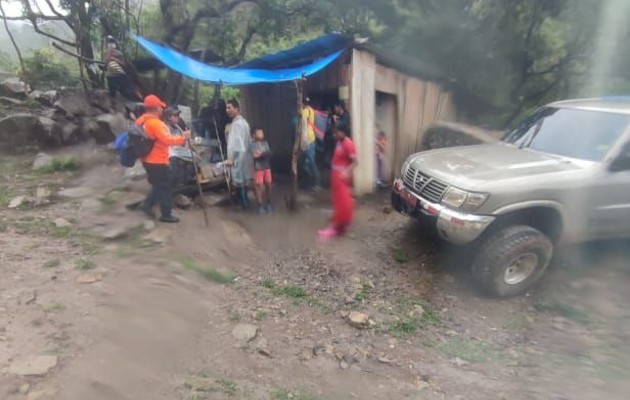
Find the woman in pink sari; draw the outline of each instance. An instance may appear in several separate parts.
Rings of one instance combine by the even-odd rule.
[[[357,164],[355,146],[351,139],[347,136],[349,127],[342,125],[335,128],[334,136],[336,140],[336,146],[332,161],[331,176],[331,194],[332,198],[333,214],[330,225],[326,228],[318,232],[321,239],[326,239],[345,234],[352,221],[354,204],[352,193],[352,173]]]

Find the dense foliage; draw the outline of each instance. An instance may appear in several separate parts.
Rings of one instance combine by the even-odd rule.
[[[504,126],[540,104],[556,99],[578,96],[621,95],[630,92],[630,48],[625,45],[630,37],[630,1],[624,0],[284,0],[157,0],[150,1],[102,0],[87,2],[63,0],[58,14],[44,18],[25,1],[21,0],[30,21],[36,23],[51,19],[69,22],[75,36],[66,43],[77,43],[76,52],[84,57],[98,59],[104,35],[112,34],[121,40],[128,59],[144,56],[128,33],[135,32],[170,45],[184,52],[196,49],[211,49],[228,66],[265,53],[287,48],[326,32],[336,31],[359,37],[369,37],[373,43],[417,61],[434,66],[453,86],[473,95],[484,103],[485,115],[475,111],[474,119]],[[171,100],[204,102],[214,89],[198,87],[172,72],[163,71],[153,88]],[[101,83],[85,70],[93,85]],[[85,27],[90,27],[86,41]]]

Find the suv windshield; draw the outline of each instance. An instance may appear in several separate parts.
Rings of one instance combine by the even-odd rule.
[[[625,130],[630,122],[630,116],[598,111],[546,107],[540,109],[523,121],[517,128],[506,135],[503,140],[514,145],[548,153],[574,158],[595,161],[602,161],[610,149]]]

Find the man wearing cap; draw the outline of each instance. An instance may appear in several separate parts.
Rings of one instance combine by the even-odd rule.
[[[161,214],[160,221],[171,223],[179,222],[178,218],[172,215],[173,202],[172,177],[169,162],[169,151],[171,146],[183,146],[190,135],[189,131],[182,132],[181,136],[172,136],[167,125],[161,120],[166,104],[155,95],[148,95],[144,100],[143,104],[145,112],[135,123],[143,127],[148,137],[155,141],[152,150],[145,158],[141,160],[146,171],[148,180],[151,185],[151,190],[141,206],[144,213],[151,218],[156,218],[153,207],[159,203]]]
[[[173,183],[173,190],[175,194],[179,193],[181,189],[185,184],[187,180],[187,168],[192,162],[191,149],[184,146],[171,146],[169,149],[169,158]],[[184,129],[182,129],[180,119],[181,110],[175,107],[169,107],[164,110],[164,120],[170,131],[171,136],[183,136]]]

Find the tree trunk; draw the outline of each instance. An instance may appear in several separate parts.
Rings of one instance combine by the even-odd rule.
[[[2,6],[2,2],[0,0],[0,12],[3,18],[4,26],[7,33],[17,54],[20,66],[21,71],[22,79],[28,85],[28,78],[26,75],[26,71],[21,52],[16,42],[12,33],[9,28],[7,20],[3,17],[6,17],[5,12]]]
[[[290,211],[296,211],[297,209],[298,175],[298,163],[301,152],[303,131],[302,133],[303,126],[302,115],[303,101],[302,103],[303,95],[303,86],[305,79],[302,79],[296,82],[297,102],[297,122],[295,142],[293,147],[291,167],[292,179],[292,189],[288,199],[287,200],[287,206]]]
[[[79,3],[75,8],[75,15],[76,21],[74,25],[75,27],[75,33],[78,53],[85,59],[94,60],[94,52],[91,39],[91,33],[90,29],[92,22],[91,16],[83,3]],[[93,88],[103,88],[103,83],[99,74],[90,68],[88,63],[79,62],[80,67],[85,66],[85,70],[88,76],[88,80]]]

